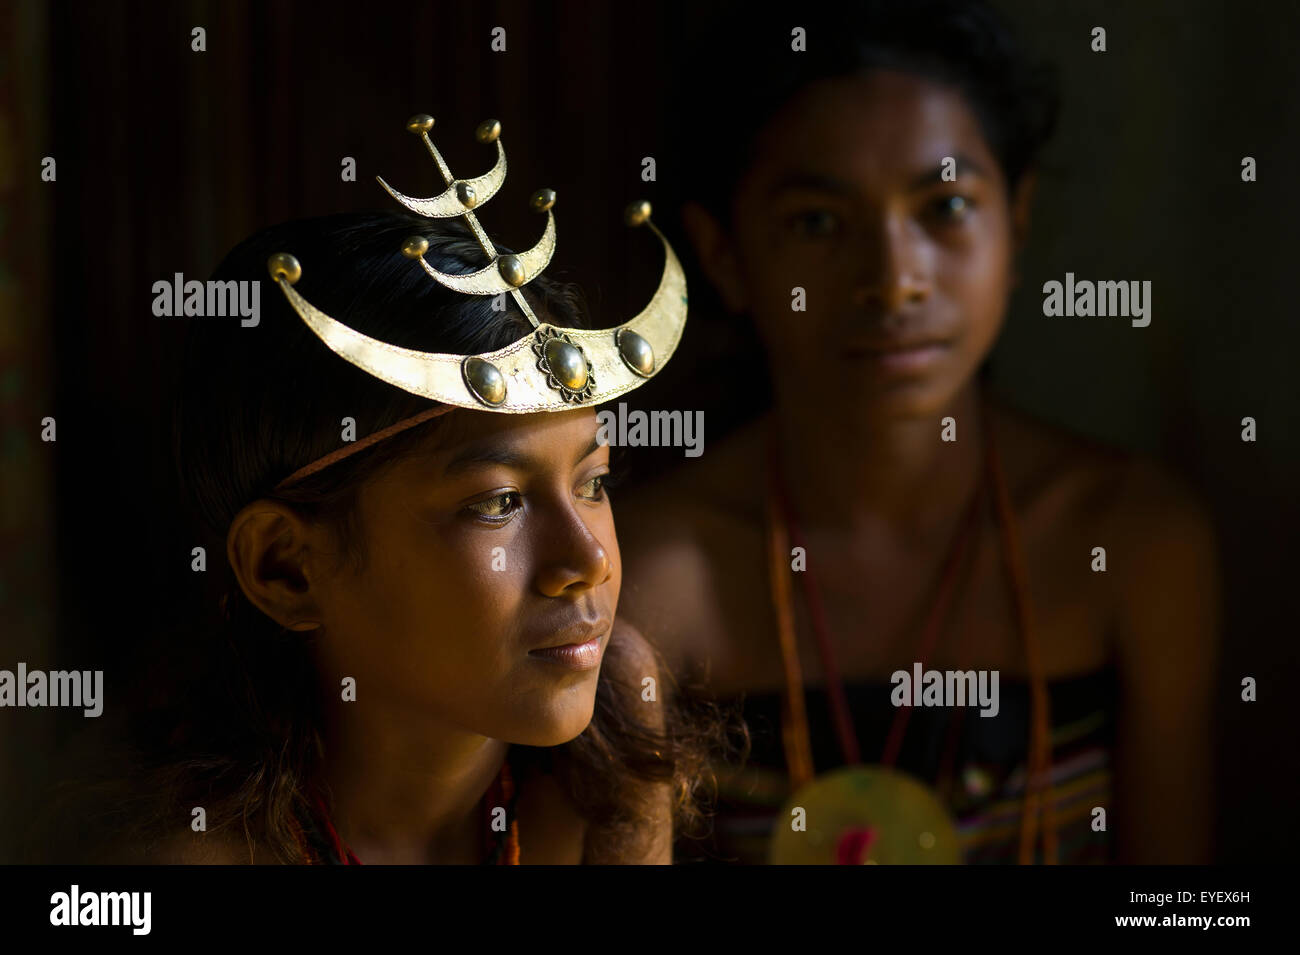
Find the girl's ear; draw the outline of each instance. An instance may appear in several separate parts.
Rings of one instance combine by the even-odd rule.
[[[310,559],[315,539],[322,531],[309,525],[295,512],[281,503],[262,499],[247,505],[235,516],[227,537],[227,555],[239,585],[251,603],[278,624],[290,630],[310,630],[320,626],[319,580],[313,584],[314,573]]]
[[[1036,186],[1037,170],[1031,168],[1022,175],[1011,201],[1011,214],[1013,249],[1018,252],[1027,242],[1030,223],[1030,213]]]
[[[731,313],[739,313],[746,310],[738,261],[733,245],[726,231],[714,216],[698,202],[686,202],[682,209],[683,225],[702,268],[718,292],[724,304]]]

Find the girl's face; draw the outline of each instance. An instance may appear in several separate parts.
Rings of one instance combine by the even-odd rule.
[[[976,369],[996,339],[1013,283],[1013,214],[1003,173],[965,99],[957,91],[909,74],[877,70],[864,76],[823,81],[807,87],[772,119],[756,141],[752,163],[735,188],[729,233],[698,211],[686,219],[705,265],[730,308],[750,312],[767,349],[777,391],[784,397],[888,417],[928,415],[944,407]],[[954,160],[955,182],[942,179],[947,156]],[[797,289],[803,289],[804,311],[795,310]]]
[[[509,415],[457,410],[444,419],[428,450],[394,465],[362,488],[357,523],[368,553],[364,570],[344,569],[323,588],[321,650],[326,674],[356,677],[358,702],[373,693],[472,733],[523,745],[554,746],[580,735],[592,717],[600,663],[608,642],[621,584],[620,560],[611,508],[602,485],[610,449],[596,444],[597,421],[591,409],[568,412]]]

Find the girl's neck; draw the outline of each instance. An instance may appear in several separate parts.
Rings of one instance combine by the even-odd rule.
[[[811,533],[836,531],[861,541],[904,542],[924,537],[939,528],[950,526],[975,488],[982,463],[984,419],[978,382],[973,379],[960,389],[946,407],[922,418],[877,419],[819,407],[796,396],[778,396],[774,418],[782,472],[801,522]],[[956,420],[956,441],[942,441],[942,418],[950,416]]]
[[[323,778],[333,801],[333,824],[341,839],[363,863],[396,863],[479,862],[487,835],[480,801],[498,774],[509,748],[506,743],[446,726],[381,703],[367,702],[364,709],[354,703],[340,703],[325,742]]]

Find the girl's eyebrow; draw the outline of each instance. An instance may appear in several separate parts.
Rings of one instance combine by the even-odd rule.
[[[512,448],[489,444],[467,446],[454,455],[444,467],[444,475],[450,477],[486,465],[500,465],[518,470],[541,469],[542,463],[535,458]],[[600,448],[599,436],[593,435],[591,441],[574,460],[575,466]]]
[[[588,445],[575,460],[575,466],[595,452],[602,446],[597,433]]]
[[[455,454],[444,467],[444,475],[453,476],[484,465],[499,465],[525,471],[535,464],[534,459],[529,456],[511,448],[488,444],[467,446]]]

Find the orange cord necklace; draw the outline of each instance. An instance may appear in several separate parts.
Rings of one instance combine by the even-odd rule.
[[[1050,705],[1039,647],[1033,635],[1025,571],[1009,497],[986,405],[982,405],[986,445],[985,466],[945,563],[938,601],[931,610],[922,638],[922,665],[929,658],[953,594],[958,566],[972,538],[987,481],[993,485],[1004,561],[1010,583],[1017,624],[1024,642],[1031,684],[1031,724],[1019,847],[1019,864],[1033,864],[1039,813],[1043,816],[1043,855],[1048,865],[1056,863],[1058,843],[1051,787]],[[769,577],[781,648],[785,685],[782,713],[782,741],[793,789],[806,785],[814,776],[811,739],[794,620],[790,557],[791,543],[808,551],[782,476],[774,432],[769,432],[769,483],[767,496]],[[839,742],[847,766],[861,764],[860,750],[829,636],[825,612],[811,567],[801,572],[801,580],[818,647]],[[911,707],[900,707],[886,742],[882,763],[891,767],[899,755]]]

